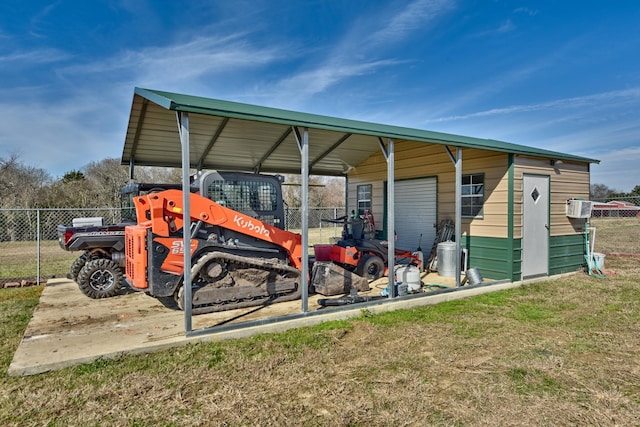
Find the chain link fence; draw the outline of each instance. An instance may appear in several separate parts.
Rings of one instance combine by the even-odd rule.
[[[129,212],[112,208],[100,208],[98,209],[0,209],[0,288],[6,285],[19,286],[44,283],[47,279],[66,276],[72,263],[80,254],[79,252],[68,252],[62,249],[57,240],[57,228],[59,224],[71,225],[74,218],[91,217],[102,217],[105,225],[119,223]],[[637,225],[636,221],[640,221],[640,197],[626,197],[595,200],[591,218],[601,218],[615,228],[616,218],[626,222],[618,227]],[[323,208],[309,208],[309,245],[331,243],[340,238],[342,231],[342,224],[323,221],[344,216],[346,212],[344,207],[325,207]],[[302,209],[297,207],[288,207],[285,211],[285,219],[286,229],[295,232],[300,232],[302,227]],[[640,241],[640,236],[632,236],[634,241]]]
[[[320,207],[318,208],[309,208],[308,212],[309,228],[326,228],[330,226],[333,227],[333,224],[322,221],[328,219],[335,219],[345,215],[345,207]],[[285,209],[286,229],[290,230],[301,229],[302,225],[302,207],[287,207]],[[338,227],[342,227],[339,224]]]
[[[60,277],[65,277],[73,260],[79,256],[80,252],[67,252],[60,247],[57,240],[57,226],[61,224],[71,225],[74,218],[102,217],[105,224],[112,223],[118,223],[122,221],[123,210],[119,208],[109,208],[75,209],[49,208],[51,209],[0,209],[0,287],[9,284],[15,286],[29,284],[38,284],[49,278]]]
[[[102,217],[104,224],[119,224],[128,212],[118,208],[76,209],[49,209],[0,209],[0,288],[8,284],[12,286],[23,286],[27,284],[40,284],[50,278],[65,277],[72,263],[81,253],[77,252],[67,252],[61,248],[57,240],[57,225],[71,225],[74,218]],[[341,235],[342,229],[340,225],[322,222],[321,219],[333,219],[344,215],[344,207],[330,207],[326,208],[310,208],[308,212],[309,218],[310,244],[325,243]],[[285,213],[286,217],[286,229],[300,233],[302,221],[302,208],[287,208]]]
[[[613,197],[601,199],[593,199],[591,218],[627,218],[640,217],[640,197],[636,196],[631,197]]]

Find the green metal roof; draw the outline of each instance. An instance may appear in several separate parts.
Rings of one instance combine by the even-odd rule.
[[[300,157],[292,127],[309,127],[309,154],[311,175],[343,175],[352,166],[356,166],[381,148],[377,138],[428,143],[589,163],[599,163],[598,160],[499,141],[325,116],[148,89],[136,88],[134,94],[122,159],[123,165],[132,161],[137,165],[181,167],[181,150],[175,111],[190,112],[191,165],[195,168],[230,170],[257,170],[265,172],[299,173]]]

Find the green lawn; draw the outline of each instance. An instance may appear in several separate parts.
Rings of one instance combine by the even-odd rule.
[[[7,281],[26,279],[29,280],[35,280],[38,272],[38,247],[36,242],[2,242],[0,245],[0,284]],[[40,276],[45,280],[52,277],[64,277],[68,272],[72,262],[76,258],[82,253],[78,252],[68,252],[61,249],[57,241],[40,241]]]

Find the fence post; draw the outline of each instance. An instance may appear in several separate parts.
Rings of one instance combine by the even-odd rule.
[[[37,249],[37,266],[36,281],[37,285],[40,285],[40,270],[41,272],[40,265],[41,250],[40,239],[40,209],[37,209],[37,225],[36,229],[37,237],[36,241]]]

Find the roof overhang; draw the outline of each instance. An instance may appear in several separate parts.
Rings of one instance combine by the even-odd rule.
[[[343,176],[380,149],[380,142],[392,138],[395,142],[408,141],[543,157],[560,160],[599,164],[598,160],[498,141],[331,117],[147,89],[135,88],[121,163],[148,166],[181,167],[181,147],[176,112],[190,112],[190,167],[197,169],[208,169],[250,171],[272,173],[300,173],[300,152],[296,137],[297,128],[309,128],[309,167],[311,175]]]

